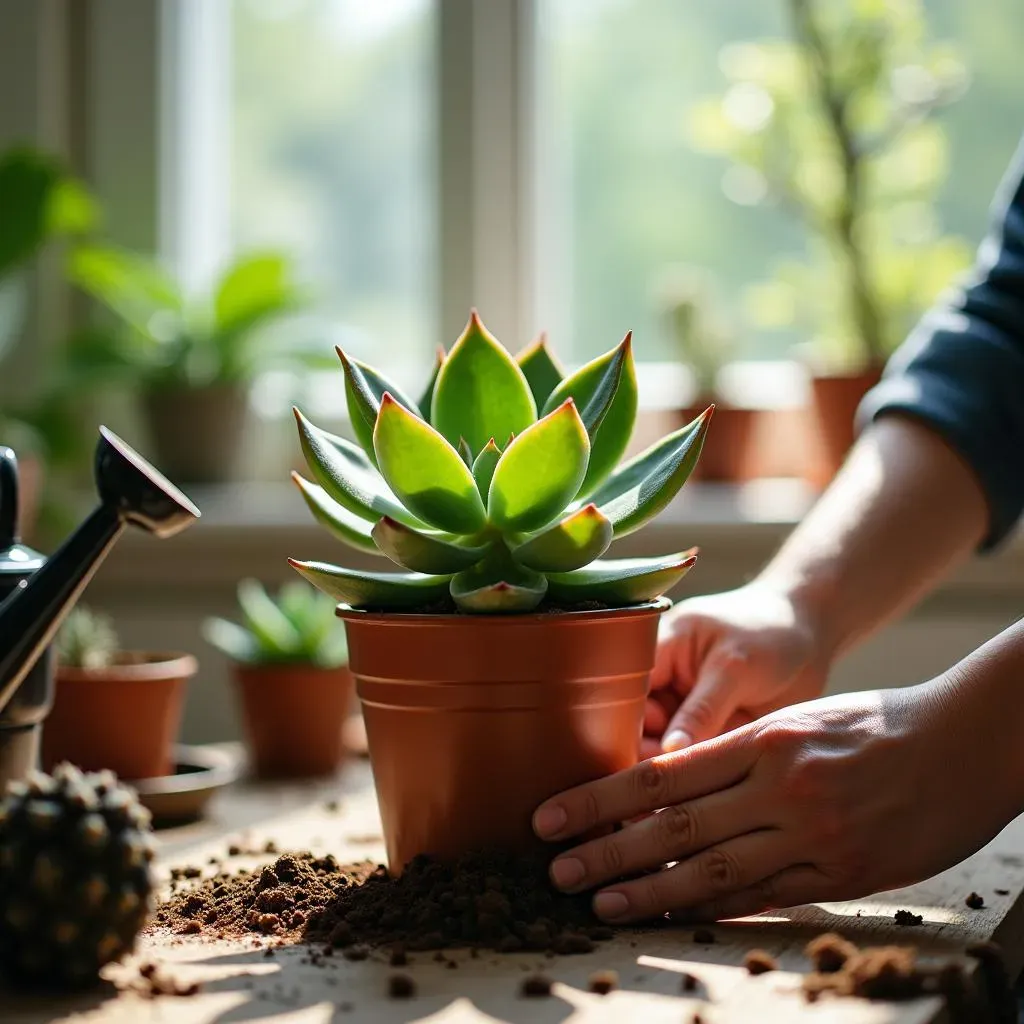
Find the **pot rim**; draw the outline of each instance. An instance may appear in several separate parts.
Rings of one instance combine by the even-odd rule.
[[[565,620],[576,622],[596,619],[621,618],[654,612],[661,615],[671,608],[673,603],[671,599],[661,596],[653,600],[629,606],[582,611],[536,612],[503,615],[459,613],[432,614],[419,612],[411,613],[397,611],[385,612],[370,612],[344,604],[336,605],[335,614],[342,619],[363,622],[399,622],[418,625],[437,624],[460,626],[479,621],[491,624],[507,625],[527,623],[554,623]]]
[[[82,682],[102,683],[108,681],[144,683],[178,679],[185,680],[195,675],[198,670],[198,661],[194,655],[180,652],[147,652],[127,651],[120,654],[140,656],[147,660],[124,663],[117,663],[99,668],[85,668],[60,664],[56,666],[56,679],[75,683]]]

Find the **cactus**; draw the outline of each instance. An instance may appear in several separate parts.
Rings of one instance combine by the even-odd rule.
[[[474,313],[450,352],[440,355],[422,399],[414,401],[380,372],[338,350],[344,373],[347,404],[357,444],[316,427],[296,408],[300,444],[313,479],[292,475],[315,518],[349,546],[386,556],[407,572],[367,572],[316,562],[289,560],[298,573],[336,600],[356,608],[401,611],[451,603],[468,613],[519,613],[533,610],[546,600],[559,608],[592,601],[613,607],[642,603],[664,594],[694,565],[695,550],[654,559],[601,560],[613,540],[638,530],[668,504],[696,466],[713,408],[617,468],[628,444],[637,411],[637,388],[630,333],[620,344],[566,378],[542,337],[513,359]]]
[[[282,587],[275,600],[259,582],[249,579],[238,585],[238,600],[245,624],[241,625],[218,617],[208,618],[202,626],[207,641],[235,661],[250,664],[310,664],[322,667],[335,667],[347,663],[347,648],[344,629],[334,616],[334,603],[303,582],[295,581]]]
[[[81,605],[72,610],[62,626],[58,635],[57,646],[58,659],[60,663],[70,667],[86,669],[101,669],[111,666],[120,650],[119,640],[110,616],[93,611]]]

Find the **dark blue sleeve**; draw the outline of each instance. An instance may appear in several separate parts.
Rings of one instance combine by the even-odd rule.
[[[897,412],[911,416],[936,430],[973,470],[986,495],[990,512],[989,530],[980,550],[992,550],[1007,536],[1024,510],[1024,145],[1022,141],[993,206],[993,228],[980,247],[973,273],[965,285],[926,315],[889,362],[882,380],[865,398],[857,415],[861,427],[885,413]]]

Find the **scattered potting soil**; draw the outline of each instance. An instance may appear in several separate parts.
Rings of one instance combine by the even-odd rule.
[[[391,999],[405,999],[412,998],[416,992],[416,987],[414,979],[406,974],[394,974],[389,978],[388,985],[388,994]]]
[[[984,898],[976,892],[972,892],[965,898],[965,903],[968,908],[976,910],[985,908],[985,903]]]
[[[680,986],[682,991],[686,993],[691,993],[697,991],[700,986],[699,979],[691,973],[685,972],[681,974],[681,982]]]
[[[900,909],[895,912],[894,918],[896,925],[911,927],[923,924],[923,916],[904,909]]]
[[[996,888],[994,891],[997,895],[1006,896],[1010,895],[1010,890],[1003,888]]]
[[[698,944],[707,945],[715,943],[715,935],[710,929],[704,928],[698,928],[693,935],[693,941]]]
[[[542,998],[550,996],[552,991],[552,982],[547,976],[539,974],[534,974],[524,978],[520,987],[520,992],[522,996],[530,998]]]
[[[815,971],[822,974],[829,974],[839,972],[850,958],[858,952],[857,946],[835,933],[827,933],[818,936],[807,944],[805,951],[811,961]]]
[[[613,970],[603,970],[592,973],[588,981],[588,987],[590,992],[601,995],[606,995],[618,988],[619,981],[617,973]]]
[[[577,954],[593,952],[596,943],[612,938],[614,932],[594,916],[588,896],[560,894],[548,883],[548,854],[530,855],[500,853],[468,855],[451,864],[421,856],[410,863],[398,878],[370,862],[343,866],[332,856],[319,858],[310,853],[285,854],[253,873],[218,874],[174,895],[157,910],[156,924],[179,934],[236,935],[251,933],[303,940],[342,949],[347,959],[365,959],[371,947],[390,946],[399,966],[406,951],[467,947],[505,952],[530,951]]]
[[[182,983],[172,977],[162,974],[157,965],[151,962],[145,962],[138,967],[138,974],[121,987],[127,991],[132,991],[146,997],[153,998],[161,995],[191,997],[200,993],[202,987],[199,982]]]
[[[756,949],[748,952],[745,957],[744,964],[749,974],[754,976],[759,975],[777,970],[779,964],[772,955],[762,950]]]

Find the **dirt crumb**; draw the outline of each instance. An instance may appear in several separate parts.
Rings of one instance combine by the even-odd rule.
[[[997,888],[993,890],[997,895],[1006,896],[1010,895],[1010,890],[1003,888]]]
[[[829,974],[839,972],[851,957],[857,953],[857,946],[835,933],[826,933],[815,937],[805,948],[805,952],[811,961],[816,973]]]
[[[388,980],[388,996],[392,999],[408,999],[413,997],[416,993],[416,985],[414,979],[406,974],[392,974]]]
[[[908,927],[919,926],[923,923],[923,916],[904,909],[898,909],[893,917],[897,925]]]
[[[552,981],[544,975],[540,974],[532,974],[523,979],[520,988],[520,993],[523,997],[532,998],[541,998],[550,996],[552,991]]]
[[[715,935],[709,928],[698,928],[693,934],[693,942],[700,944],[707,945],[715,943]]]
[[[618,988],[619,981],[617,973],[613,970],[602,970],[592,973],[588,981],[588,987],[590,992],[602,995],[606,995]]]
[[[690,973],[684,972],[681,976],[680,986],[683,993],[692,993],[698,990],[700,983],[697,977]]]
[[[975,910],[983,909],[985,906],[984,898],[976,892],[972,891],[965,899],[965,903],[968,908]]]
[[[756,949],[748,952],[745,957],[744,964],[749,974],[755,976],[771,972],[777,970],[778,966],[777,960],[770,954],[762,950]]]

